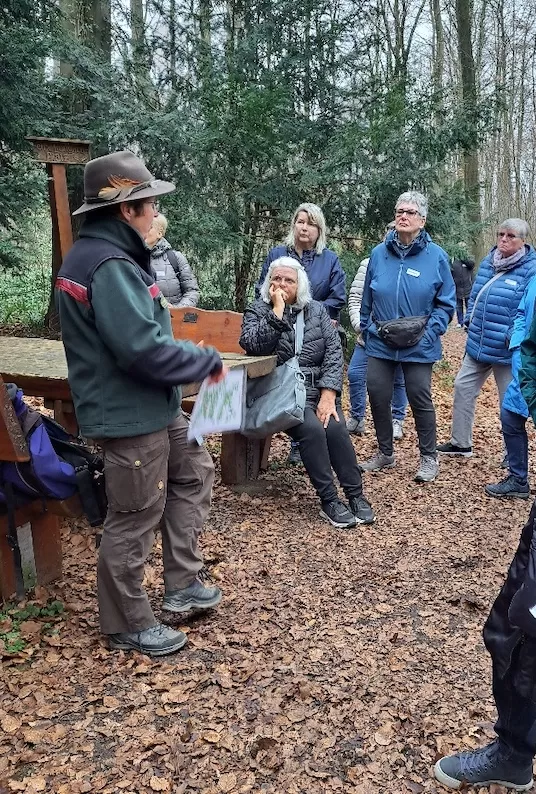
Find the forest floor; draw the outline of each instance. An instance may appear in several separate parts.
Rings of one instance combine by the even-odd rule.
[[[190,639],[184,651],[158,661],[135,653],[109,652],[98,630],[96,596],[96,554],[93,530],[81,521],[64,527],[64,580],[35,594],[37,606],[52,596],[66,606],[58,617],[28,619],[21,624],[27,647],[4,657],[0,685],[0,792],[171,794],[303,793],[400,794],[446,791],[430,775],[435,759],[454,750],[480,746],[491,738],[495,712],[490,693],[490,664],[481,639],[481,627],[504,577],[530,507],[527,501],[504,502],[486,497],[482,486],[504,477],[496,390],[488,381],[478,402],[475,430],[475,455],[470,459],[443,459],[438,480],[429,486],[413,483],[418,457],[413,420],[408,416],[394,471],[364,475],[365,492],[376,510],[376,524],[349,531],[334,530],[319,518],[316,498],[302,468],[286,468],[287,438],[276,438],[264,493],[238,495],[216,482],[212,512],[202,540],[207,566],[225,594],[221,606],[210,615],[177,623]],[[454,380],[463,352],[465,334],[452,328],[445,337],[445,358],[433,376],[439,441],[448,441]],[[157,615],[161,614],[162,585],[159,541],[147,565],[146,585]],[[370,419],[368,435],[354,441],[360,461],[375,449]]]

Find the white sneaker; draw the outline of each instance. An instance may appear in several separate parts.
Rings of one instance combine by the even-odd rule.
[[[393,419],[392,423],[393,429],[393,440],[401,440],[404,434],[403,431],[403,420]]]
[[[417,482],[431,482],[435,480],[439,472],[439,465],[436,457],[421,455],[419,467],[414,479]]]

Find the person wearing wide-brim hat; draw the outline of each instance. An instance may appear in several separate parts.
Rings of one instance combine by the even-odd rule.
[[[79,237],[63,261],[56,284],[56,294],[75,410],[82,435],[95,440],[103,448],[108,506],[98,561],[98,593],[101,631],[108,636],[110,648],[134,649],[155,657],[178,651],[186,642],[185,634],[156,621],[143,585],[144,564],[154,541],[154,527],[161,525],[165,590],[163,609],[178,613],[215,607],[222,598],[218,587],[205,587],[197,576],[204,564],[197,540],[209,510],[214,472],[212,459],[204,447],[186,443],[187,424],[181,412],[180,384],[220,379],[226,374],[217,350],[173,339],[168,305],[154,281],[150,264],[150,253],[144,241],[156,214],[155,198],[175,190],[172,183],[155,179],[139,158],[127,150],[90,160],[84,170],[84,204],[72,214],[84,216]]]

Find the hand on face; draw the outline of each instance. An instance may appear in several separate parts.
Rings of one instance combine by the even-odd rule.
[[[279,284],[272,282],[269,287],[269,293],[275,313],[282,317],[284,311],[287,295],[283,287]]]

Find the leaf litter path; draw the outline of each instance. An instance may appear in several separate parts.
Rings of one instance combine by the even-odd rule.
[[[397,467],[389,472],[365,475],[365,490],[377,513],[376,525],[347,532],[335,531],[319,519],[317,502],[303,470],[285,468],[288,440],[276,438],[264,494],[239,496],[217,484],[212,513],[203,541],[207,564],[224,591],[223,604],[211,615],[184,623],[190,642],[181,653],[158,662],[138,654],[107,651],[98,632],[95,593],[94,533],[81,521],[65,527],[65,578],[49,592],[67,605],[58,636],[34,641],[27,653],[3,660],[0,701],[0,791],[148,794],[158,792],[217,794],[224,792],[395,794],[446,791],[430,777],[436,757],[459,747],[476,747],[490,739],[494,715],[490,691],[490,666],[481,639],[481,627],[504,576],[529,510],[528,502],[503,503],[484,496],[483,484],[499,480],[502,451],[494,383],[489,381],[478,402],[474,458],[441,460],[441,473],[436,483],[423,487],[412,482],[418,459],[413,421],[408,417],[405,437],[397,446]],[[449,439],[453,379],[463,354],[465,335],[452,329],[445,337],[446,358],[433,377],[440,441]],[[146,584],[158,615],[163,595],[158,542],[148,564]],[[372,433],[354,442],[361,460],[375,449]]]

